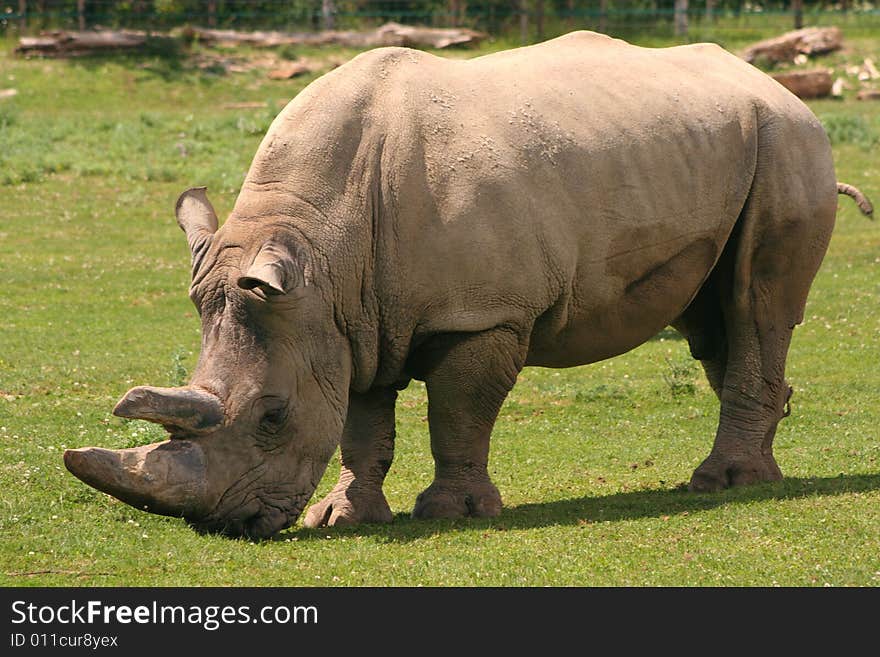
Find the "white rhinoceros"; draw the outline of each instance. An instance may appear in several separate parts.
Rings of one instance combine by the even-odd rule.
[[[426,381],[435,479],[415,502],[415,517],[493,516],[501,511],[501,499],[487,472],[490,433],[501,405],[523,366],[568,367],[592,363],[631,350],[671,324],[684,334],[722,403],[714,449],[692,475],[692,489],[710,490],[782,477],[772,454],[773,437],[790,393],[783,374],[789,343],[833,230],[839,189],[870,209],[858,190],[836,183],[829,140],[815,116],[798,99],[764,74],[713,44],[651,49],[582,31],[544,43],[462,62],[399,47],[368,51],[306,87],[273,122],[257,153],[232,213],[221,229],[203,188],[187,190],[177,203],[177,218],[192,248],[192,298],[202,317],[201,355],[190,385],[180,388],[135,387],[118,403],[116,415],[160,422],[171,435],[167,442],[125,450],[79,449],[65,452],[66,467],[90,485],[152,512],[184,516],[198,528],[264,538],[292,524],[303,511],[340,440],[342,470],[338,486],[306,515],[306,525],[388,521],[392,515],[381,488],[393,456],[395,398],[411,379]]]

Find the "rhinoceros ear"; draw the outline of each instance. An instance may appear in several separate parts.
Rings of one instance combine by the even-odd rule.
[[[285,246],[270,241],[263,245],[246,272],[236,281],[239,287],[249,290],[260,287],[266,294],[284,294],[299,286],[308,284],[306,270],[303,258]]]
[[[218,221],[215,211],[207,197],[206,187],[196,187],[187,190],[179,197],[176,203],[175,211],[177,222],[184,231],[192,254],[193,274],[197,270],[201,261],[211,242],[213,235],[218,230]]]

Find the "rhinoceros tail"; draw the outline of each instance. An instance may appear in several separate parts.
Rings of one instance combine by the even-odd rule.
[[[863,214],[872,218],[873,212],[873,206],[866,196],[854,186],[844,183],[838,182],[837,187],[838,193],[847,195],[853,198]]]

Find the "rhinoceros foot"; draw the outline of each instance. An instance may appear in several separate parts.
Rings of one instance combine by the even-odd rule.
[[[361,487],[355,484],[349,485],[340,483],[323,499],[310,507],[303,522],[304,526],[311,528],[326,526],[345,526],[368,523],[388,523],[392,521],[392,513],[381,489]]]
[[[463,482],[449,482],[437,479],[424,491],[418,496],[412,514],[416,519],[478,517],[494,517],[499,515],[502,509],[502,501],[498,489],[489,480],[479,480]]]
[[[783,476],[771,452],[752,455],[721,456],[713,453],[694,471],[689,486],[690,490],[696,492],[715,492],[726,488],[763,482],[777,481],[782,480]]]

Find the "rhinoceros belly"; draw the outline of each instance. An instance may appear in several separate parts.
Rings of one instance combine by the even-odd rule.
[[[694,297],[715,263],[720,247],[710,233],[687,236],[621,252],[603,261],[587,263],[578,273],[571,292],[536,320],[531,338],[527,364],[535,366],[567,367],[596,362],[628,351],[643,343],[674,320]]]

